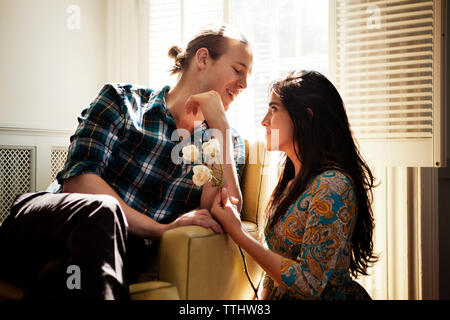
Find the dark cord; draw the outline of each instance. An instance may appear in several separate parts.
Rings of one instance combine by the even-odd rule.
[[[246,260],[243,252],[240,246],[238,246],[239,250],[243,260],[245,272],[248,280],[255,294],[256,300],[260,300],[258,296],[258,294],[257,290],[254,285],[252,281],[248,272],[248,270]]]

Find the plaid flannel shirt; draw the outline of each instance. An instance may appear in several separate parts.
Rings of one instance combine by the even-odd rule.
[[[106,84],[88,108],[84,109],[78,118],[79,124],[73,136],[71,136],[67,160],[63,170],[57,174],[57,181],[47,191],[61,192],[64,180],[80,174],[93,173],[103,178],[129,206],[160,222],[168,222],[174,220],[179,215],[199,207],[202,188],[195,185],[192,180],[192,164],[174,163],[171,156],[175,146],[178,145],[177,152],[181,151],[180,138],[174,120],[165,104],[165,96],[170,87],[166,86],[160,91],[128,85]],[[232,129],[232,137],[236,166],[240,179],[245,159],[245,144],[236,131]],[[204,121],[188,139],[183,139],[184,146],[192,142],[200,147],[202,142],[209,140],[207,125]]]

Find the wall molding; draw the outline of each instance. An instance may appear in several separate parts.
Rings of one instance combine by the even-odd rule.
[[[39,191],[46,190],[51,182],[52,172],[52,151],[56,148],[67,148],[70,143],[70,137],[76,131],[65,128],[52,127],[41,125],[28,125],[12,123],[0,123],[0,146],[11,148],[17,148],[22,149],[31,147],[36,149],[35,156],[36,163],[35,178],[35,191]]]
[[[45,126],[37,126],[35,125],[31,126],[23,124],[5,123],[0,123],[0,134],[5,135],[14,135],[29,136],[27,135],[36,136],[41,136],[62,137],[66,137],[71,136],[74,132],[76,128],[70,129]]]

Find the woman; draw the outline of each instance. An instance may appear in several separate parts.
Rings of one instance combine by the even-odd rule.
[[[377,260],[373,253],[372,235],[374,226],[370,198],[374,180],[371,171],[360,155],[352,137],[342,99],[332,83],[318,72],[311,71],[291,72],[285,79],[272,84],[269,109],[261,124],[266,128],[268,150],[281,150],[286,156],[283,171],[267,208],[268,220],[265,231],[268,248],[263,246],[246,233],[242,227],[238,212],[232,204],[227,189],[223,188],[215,197],[211,212],[234,241],[256,260],[266,272],[261,299],[371,299],[366,291],[351,278],[361,274],[366,275],[368,266]],[[278,131],[278,146],[273,145],[272,133]]]

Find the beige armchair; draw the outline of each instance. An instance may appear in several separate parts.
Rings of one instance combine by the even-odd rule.
[[[159,254],[153,266],[157,274],[157,281],[144,281],[130,285],[131,298],[136,300],[197,299],[254,299],[254,293],[245,273],[244,262],[238,247],[227,234],[219,235],[210,230],[197,226],[187,226],[171,230],[165,233],[160,241]],[[255,142],[249,143],[246,139],[246,159],[241,186],[244,202],[243,201],[242,220],[245,228],[255,239],[262,240],[262,230],[263,215],[269,195],[268,184],[268,175],[263,174],[267,156],[264,142]],[[263,275],[263,271],[252,258],[243,251],[245,257],[248,273],[254,285],[258,285]],[[0,299],[20,299],[23,295],[22,289],[8,283],[0,282]]]
[[[159,250],[159,261],[157,267],[158,281],[149,281],[130,285],[131,299],[188,299],[193,300],[202,299],[207,300],[254,299],[254,292],[246,276],[244,262],[238,247],[228,235],[219,235],[210,230],[197,226],[188,226],[171,230],[165,233],[161,240]],[[241,186],[244,201],[241,219],[246,229],[255,239],[262,240],[263,214],[267,203],[270,190],[268,190],[268,176],[264,173],[267,156],[264,142],[246,142],[246,159]],[[263,270],[242,250],[246,261],[248,273],[253,284],[257,287],[263,275]]]

